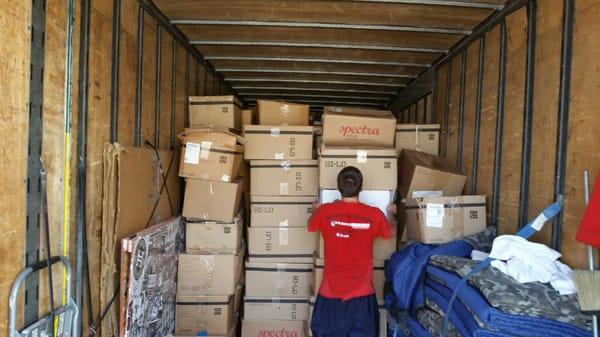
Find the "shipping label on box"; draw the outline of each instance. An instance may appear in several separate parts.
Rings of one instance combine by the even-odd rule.
[[[246,296],[244,299],[244,315],[245,319],[254,320],[266,320],[270,319],[279,320],[308,320],[308,298],[291,298],[257,297],[250,297]]]
[[[287,321],[283,320],[252,320],[244,319],[242,322],[242,332],[241,337],[305,337],[306,321],[295,321],[291,320]]]
[[[240,101],[234,96],[189,96],[189,120],[191,129],[208,125],[213,126],[229,128],[237,130],[241,130],[241,116],[242,106]]]
[[[313,151],[313,127],[309,126],[279,126],[249,125],[244,128],[245,145],[244,156],[245,160],[307,160],[312,159]]]
[[[397,162],[397,154],[395,149],[356,149],[333,147],[322,147],[319,162],[319,187],[322,189],[337,189],[337,176],[342,169],[348,166],[353,166],[359,169],[363,176],[363,190],[396,190],[398,173]]]
[[[453,165],[447,162],[444,158],[431,155],[426,153],[409,150],[403,150],[400,157],[399,168],[399,183],[398,190],[403,198],[411,198],[415,197],[414,193],[419,193],[423,191],[441,191],[443,196],[454,196],[461,195],[466,181],[466,176],[456,173]]]
[[[395,131],[397,120],[391,112],[387,111],[351,108],[331,107],[325,107],[323,117],[323,144],[327,146],[361,146],[394,147]]]
[[[301,126],[305,126],[309,125],[309,105],[299,104],[285,102],[262,100],[257,100],[259,125],[280,125]]]
[[[399,152],[405,149],[423,152],[437,156],[439,153],[439,140],[440,124],[398,124],[396,127],[396,148]]]
[[[373,284],[376,294],[378,300],[383,300],[385,279],[385,260],[373,260]],[[318,293],[323,279],[323,275],[325,263],[325,260],[321,258],[315,257],[314,262],[314,277],[312,286],[313,293]]]
[[[265,263],[247,262],[245,275],[246,279],[246,296],[253,297],[275,297],[298,298],[305,298],[310,297],[313,267],[311,263],[306,264],[294,263]]]
[[[232,222],[214,222],[210,221],[196,222],[186,222],[186,251],[188,254],[209,253],[226,253],[233,254],[239,251],[242,243],[243,225],[243,214],[240,212]]]
[[[306,228],[309,220],[312,215],[314,203],[318,201],[318,197],[314,196],[306,197],[273,197],[251,196],[251,216],[250,225],[253,227],[299,227]]]
[[[255,160],[251,162],[251,196],[314,196],[318,195],[318,160],[288,161],[279,161]]]
[[[178,264],[178,273],[177,296],[184,298],[188,296],[209,295],[230,295],[235,294],[243,269],[243,264],[245,253],[245,247],[243,246],[237,254],[233,255],[199,254],[180,254]]]
[[[231,222],[239,212],[243,186],[243,179],[238,179],[231,183],[209,181],[197,179],[186,179],[186,183],[183,210],[182,215],[188,219],[209,220],[225,222]]]
[[[309,233],[305,227],[250,227],[248,230],[249,261],[256,262],[283,262],[312,263],[312,259],[316,248],[316,233]]]
[[[183,298],[179,298],[176,304],[176,324],[175,333],[178,335],[197,336],[201,334],[216,335],[224,335],[228,333],[235,318],[234,305],[234,299],[232,295],[230,296],[190,296]]]
[[[486,201],[485,196],[459,196],[455,197],[431,197],[412,199],[407,199],[405,203],[407,238],[413,240],[435,244],[448,242],[462,237],[478,233],[485,230],[487,221],[486,216]]]

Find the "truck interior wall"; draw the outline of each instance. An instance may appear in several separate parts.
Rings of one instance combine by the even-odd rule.
[[[0,267],[0,297],[7,299],[13,281],[20,270],[24,268],[26,203],[28,155],[31,24],[32,2],[0,0],[0,20],[3,24],[0,33],[0,76],[5,85],[0,96],[0,102],[3,107],[1,123],[4,129],[4,157],[2,172],[4,184],[0,245],[0,254],[4,261]],[[67,0],[47,2],[46,6],[44,75],[43,80],[43,144],[41,157],[48,176],[48,198],[52,255],[59,255],[62,251],[64,234],[71,243],[71,254],[74,248],[76,180],[78,76],[80,1],[75,1],[72,78],[73,88],[69,191],[70,208],[68,214],[69,232],[63,233],[65,206],[64,198],[65,150],[64,82],[65,76]],[[113,13],[114,0],[92,0],[90,13],[88,105],[86,207],[87,238],[93,314],[100,314],[100,282],[103,164],[103,146],[110,141],[111,125],[111,85]],[[171,87],[173,36],[163,28],[161,39],[161,86],[159,92],[156,87],[156,37],[157,21],[147,12],[144,19],[144,33],[141,129],[143,140],[155,140],[156,93],[160,92],[159,127],[159,149],[170,149],[170,138],[184,129],[187,94],[206,93],[204,78],[205,66],[197,61],[181,42],[177,42],[177,56],[175,87],[175,128],[171,131],[172,92]],[[121,0],[118,112],[118,142],[126,146],[134,146],[138,0]],[[46,277],[42,272],[39,278],[39,314],[47,313],[49,300]],[[58,267],[53,270],[56,303],[60,303],[62,290],[62,270]],[[7,305],[0,305],[0,331],[7,331]],[[88,303],[84,292],[85,306],[81,311],[85,330],[88,320]],[[22,305],[19,309],[19,324],[22,324]],[[44,257],[45,251],[40,249],[40,258]],[[186,68],[187,57],[191,62]],[[219,86],[222,79],[216,78]],[[42,240],[39,247],[45,247]]]
[[[584,209],[582,176],[585,169],[589,170],[593,180],[600,169],[600,152],[596,149],[600,141],[600,115],[594,112],[594,93],[600,84],[599,61],[600,47],[591,43],[593,34],[600,26],[592,17],[600,13],[600,4],[590,1],[581,1],[576,4],[573,50],[573,66],[570,108],[564,216],[562,250],[565,261],[575,267],[586,268],[585,247],[573,240]],[[563,27],[563,1],[537,1],[536,43],[531,161],[528,203],[528,217],[532,218],[554,199],[559,87],[561,60],[561,39]],[[518,228],[523,134],[525,75],[527,44],[527,8],[523,7],[506,18],[507,39],[506,91],[503,141],[502,145],[498,226],[501,233],[515,233]],[[488,216],[492,191],[498,88],[500,36],[500,24],[485,34],[486,44],[484,58],[481,106],[480,138],[476,193],[488,195]],[[458,53],[450,61],[438,66],[436,89],[437,123],[442,124],[441,152],[452,163],[457,162],[461,93],[460,95],[462,53]],[[468,176],[465,193],[471,192],[475,127],[479,40],[474,41],[466,49],[467,60],[465,86],[462,173]],[[536,240],[551,245],[551,224],[536,236]],[[451,78],[448,107],[446,104],[447,66],[451,66]],[[446,108],[448,112],[448,128],[444,129]],[[406,104],[400,104],[398,110],[405,111]],[[449,138],[446,144],[445,133]]]

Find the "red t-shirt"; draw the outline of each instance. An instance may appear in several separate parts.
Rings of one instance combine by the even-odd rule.
[[[320,229],[324,242],[324,253],[325,261],[323,277],[319,292],[322,297],[340,299],[344,300],[374,294],[372,279],[373,265],[373,240],[380,236],[386,239],[391,238],[391,228],[384,214],[377,208],[360,203],[351,203],[338,201],[321,205],[312,216],[308,229],[311,233]]]

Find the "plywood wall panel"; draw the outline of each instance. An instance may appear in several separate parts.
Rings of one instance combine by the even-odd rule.
[[[515,234],[518,224],[520,170],[522,151],[523,110],[524,95],[526,42],[526,9],[522,8],[507,18],[507,37],[508,43],[506,77],[505,118],[504,126],[500,192],[499,209],[499,229],[501,233]]]
[[[563,10],[562,1],[540,1],[538,5],[538,17],[536,37],[536,57],[535,64],[536,68],[534,101],[531,166],[529,197],[529,219],[532,219],[554,200],[554,187],[557,127],[558,119],[558,103],[561,54],[561,39],[556,37],[562,36],[562,16]],[[543,232],[538,235],[535,239],[549,245],[551,240],[552,225],[544,226]]]
[[[8,305],[6,304],[12,283],[20,270],[24,267],[25,234],[26,204],[26,181],[28,129],[29,74],[30,32],[28,28],[32,2],[20,1],[0,0],[0,21],[2,25],[0,29],[0,81],[3,85],[3,90],[0,90],[0,104],[3,108],[0,112],[0,127],[4,130],[11,130],[0,134],[0,141],[3,145],[1,149],[4,160],[0,161],[0,174],[3,185],[3,192],[0,198],[0,255],[4,261],[0,265],[0,297],[6,301],[0,306],[0,331],[7,332]]]
[[[119,83],[119,103],[118,142],[124,145],[133,145],[134,141],[135,119],[135,98],[136,76],[136,54],[137,46],[136,39],[136,34],[130,34],[122,29],[120,40],[120,60]],[[122,21],[133,20],[136,18],[130,13],[123,12]]]
[[[161,46],[161,81],[160,85],[161,89],[160,110],[160,130],[159,143],[157,146],[162,149],[168,149],[170,145],[171,115],[172,109],[172,87],[174,84],[172,81],[172,65],[173,60],[172,49],[173,38],[167,33],[163,32]]]
[[[448,63],[445,63],[438,68],[437,73],[437,101],[433,103],[436,104],[437,110],[436,121],[434,121],[442,126],[444,123],[446,104],[447,72]],[[443,146],[444,140],[443,132],[444,134],[445,130],[441,129],[440,136],[440,150]]]
[[[473,164],[472,160],[473,156],[475,139],[475,123],[478,74],[479,60],[479,43],[477,42],[470,45],[467,49],[467,72],[465,92],[464,111],[463,140],[462,146],[463,148],[462,155],[462,174],[467,176],[464,193],[471,194],[471,175]]]
[[[176,99],[175,122],[175,136],[183,131],[184,131],[185,125],[184,126],[185,119],[185,115],[187,99],[185,89],[185,80],[186,62],[186,58],[187,52],[182,46],[178,45],[177,50],[177,72]]]
[[[575,267],[582,268],[586,267],[586,247],[574,240],[584,209],[582,176],[584,170],[589,169],[593,185],[600,171],[600,116],[598,112],[597,97],[600,90],[600,45],[598,41],[597,33],[600,28],[600,3],[592,0],[578,0],[576,4],[573,49],[573,65],[568,143],[564,217],[562,250],[564,254],[564,260]]]
[[[148,15],[144,15],[144,38],[143,45],[144,51],[142,59],[142,100],[141,123],[141,146],[144,146],[144,141],[154,142],[155,128],[155,107],[156,85],[156,32],[157,26],[155,20]]]
[[[452,61],[450,95],[448,121],[448,139],[446,157],[447,161],[452,164],[456,163],[457,155],[459,110],[460,102],[461,63],[461,57],[460,53],[458,56],[453,58]]]
[[[484,67],[484,72],[482,96],[481,126],[479,156],[477,194],[487,195],[487,212],[489,217],[490,212],[495,156],[495,145],[498,87],[499,65],[500,37],[500,27],[498,25],[486,35],[486,49]]]

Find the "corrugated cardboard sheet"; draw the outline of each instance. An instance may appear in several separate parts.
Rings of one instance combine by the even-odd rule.
[[[100,290],[100,305],[103,309],[110,301],[116,291],[119,280],[119,248],[120,240],[146,228],[148,224],[153,224],[163,219],[169,218],[179,213],[180,207],[180,180],[177,174],[177,153],[163,150],[155,151],[149,148],[141,148],[125,147],[118,144],[106,144],[104,149],[103,172],[104,176],[102,189],[103,197],[101,269]],[[119,301],[117,300],[102,323],[102,332],[107,336],[118,335],[118,318],[117,309]],[[163,176],[166,177],[166,184],[163,184]]]
[[[177,273],[177,268],[167,268],[163,266],[176,266],[179,252],[183,250],[184,233],[181,218],[177,217],[157,224],[122,240],[121,245],[121,257],[122,265],[127,267],[121,270],[120,337],[127,337],[166,336],[174,331],[175,323],[175,308]]]

